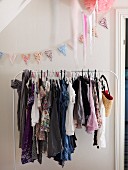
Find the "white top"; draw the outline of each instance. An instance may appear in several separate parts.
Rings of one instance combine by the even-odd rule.
[[[106,148],[106,140],[105,135],[106,121],[105,113],[105,109],[102,99],[102,91],[100,86],[99,91],[99,104],[100,108],[99,106],[101,116],[102,118],[102,123],[101,128],[98,129],[97,138],[97,142],[99,147],[104,148]]]
[[[74,135],[75,128],[74,124],[73,115],[73,111],[75,100],[75,92],[73,88],[71,83],[69,81],[69,85],[67,89],[67,90],[69,94],[69,103],[68,108],[66,112],[66,123],[65,121],[66,134],[69,136]]]
[[[38,94],[38,98],[36,92],[36,84],[38,76],[36,72],[35,74],[35,79],[34,80],[35,84],[34,95],[34,103],[32,107],[31,118],[31,125],[33,128],[36,124],[37,123],[39,122],[39,111],[38,106],[42,104],[38,102],[40,101],[38,99],[39,95]]]

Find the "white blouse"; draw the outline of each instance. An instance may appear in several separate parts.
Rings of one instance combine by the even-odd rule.
[[[99,147],[104,148],[106,148],[106,140],[105,135],[106,121],[105,113],[105,109],[102,99],[102,90],[100,86],[99,88],[99,104],[100,108],[99,106],[101,116],[102,118],[102,124],[101,128],[98,129],[97,138],[97,142]]]
[[[69,84],[67,90],[69,94],[69,103],[68,108],[66,112],[66,123],[65,121],[66,134],[69,136],[74,135],[75,128],[74,124],[73,115],[73,111],[75,100],[75,92],[73,88],[71,83],[69,81]]]

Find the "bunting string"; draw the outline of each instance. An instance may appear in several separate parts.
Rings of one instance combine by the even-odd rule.
[[[0,59],[7,56],[9,59],[12,65],[13,63],[14,65],[15,60],[17,56],[21,56],[21,58],[24,62],[27,65],[32,57],[33,57],[37,64],[39,64],[44,57],[48,58],[50,62],[52,62],[54,57],[53,54],[54,51],[59,51],[60,55],[61,53],[63,57],[64,55],[64,57],[67,56],[67,52],[68,48],[73,51],[74,49],[73,42],[70,40],[68,40],[60,44],[56,47],[50,48],[42,51],[38,51],[30,53],[17,53],[13,54],[11,53],[7,53],[0,51]],[[80,35],[78,38],[78,41],[80,41]],[[78,34],[81,35],[83,38],[83,35],[82,34]]]
[[[21,56],[22,59],[26,65],[27,65],[31,58],[31,57],[35,57],[34,58],[38,65],[41,62],[42,58],[47,57],[49,60],[50,61],[52,62],[53,58],[53,51],[57,50],[58,51],[64,56],[67,56],[67,52],[68,46],[70,50],[73,50],[73,46],[71,42],[71,40],[69,40],[67,41],[66,42],[61,44],[56,47],[48,49],[41,51],[39,51],[31,53],[17,53],[15,54],[5,53],[1,51],[0,52],[0,60],[3,57],[7,56],[12,64],[14,64],[14,62],[17,56]]]
[[[35,61],[38,65],[45,56],[51,62],[52,62],[54,57],[53,55],[53,51],[56,50],[65,57],[67,56],[67,52],[68,48],[71,50],[73,50],[73,55],[76,66],[77,68],[78,66],[78,42],[80,42],[83,46],[83,63],[84,67],[85,67],[87,55],[87,38],[88,38],[87,34],[89,34],[89,41],[90,55],[92,55],[93,45],[95,36],[96,37],[98,37],[97,32],[97,24],[107,29],[108,29],[108,25],[106,17],[103,17],[98,23],[98,19],[99,5],[97,2],[94,6],[94,8],[91,13],[88,16],[83,8],[81,9],[78,3],[78,1],[74,0],[71,1],[72,7],[72,39],[62,43],[56,47],[34,52],[32,53],[25,53],[17,54],[19,53],[14,54],[6,53],[2,51],[0,51],[0,61],[3,56],[8,56],[8,57],[10,61],[13,65],[17,56],[21,56],[22,59],[26,65],[27,65],[33,56]],[[79,17],[78,19],[79,13],[80,10],[82,14],[82,24],[83,22],[82,29],[82,33],[79,34],[78,31],[78,23]],[[81,2],[84,2],[84,0],[81,0]]]

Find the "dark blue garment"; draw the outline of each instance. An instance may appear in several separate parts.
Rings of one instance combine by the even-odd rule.
[[[67,91],[67,85],[64,80],[61,80],[60,83],[61,86],[60,95],[59,105],[61,122],[60,128],[62,141],[63,148],[61,152],[61,153],[58,154],[54,159],[59,162],[60,165],[64,166],[64,162],[70,160],[71,160],[71,153],[73,153],[74,149],[71,142],[71,137],[67,135],[66,134],[65,124],[66,118],[66,112],[68,107],[69,101],[69,93]]]
[[[127,105],[128,101],[128,69],[126,69],[125,72],[125,121],[128,122],[128,103]]]

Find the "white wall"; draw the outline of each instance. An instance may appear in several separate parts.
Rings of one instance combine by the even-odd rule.
[[[64,3],[60,4],[58,11],[57,33],[56,42],[54,43],[51,42],[51,28],[54,27],[52,21],[51,0],[33,0],[18,17],[7,27],[0,34],[0,51],[10,53],[35,52],[33,51],[43,50],[61,43],[66,40],[70,39],[71,35],[70,26],[70,8]],[[12,97],[13,91],[10,87],[10,82],[18,72],[26,68],[41,69],[57,69],[55,70],[64,69],[70,70],[72,69],[76,69],[72,51],[69,49],[66,57],[62,56],[56,51],[54,51],[54,55],[53,62],[50,62],[48,59],[44,58],[38,66],[31,58],[31,62],[26,66],[21,59],[20,54],[16,59],[14,65],[10,63],[7,57],[0,59],[0,119],[0,170],[14,170],[13,165],[13,149],[12,126]],[[65,170],[72,170],[76,169],[83,170],[114,170],[114,107],[112,113],[107,120],[106,136],[107,138],[107,148],[98,150],[92,146],[92,142],[93,136],[87,134],[83,131],[77,129],[77,136],[78,140],[77,143],[78,147],[73,155],[73,159],[71,162],[67,162],[65,166]],[[95,41],[94,51],[92,56],[87,56],[86,68],[95,69],[115,70],[115,64],[114,66],[115,56],[115,21],[114,10],[112,10],[111,13],[107,14],[107,17],[109,25],[109,29],[107,30],[99,26],[98,27],[98,37]],[[32,170],[36,169],[40,170],[42,169],[47,170],[54,169],[58,170],[60,168],[57,163],[44,157],[43,164],[42,166],[37,163],[25,165],[21,165],[20,160],[20,151],[18,148],[18,134],[17,136],[16,157],[16,162],[17,170]],[[112,93],[114,96],[114,78],[112,75],[106,74],[107,77],[109,77],[109,82]],[[118,0],[115,4],[116,7],[124,7],[128,6],[127,0]],[[80,65],[79,68],[82,69],[82,47],[83,46],[79,45],[79,52],[78,56],[80,61]],[[65,2],[68,4],[68,1]]]

